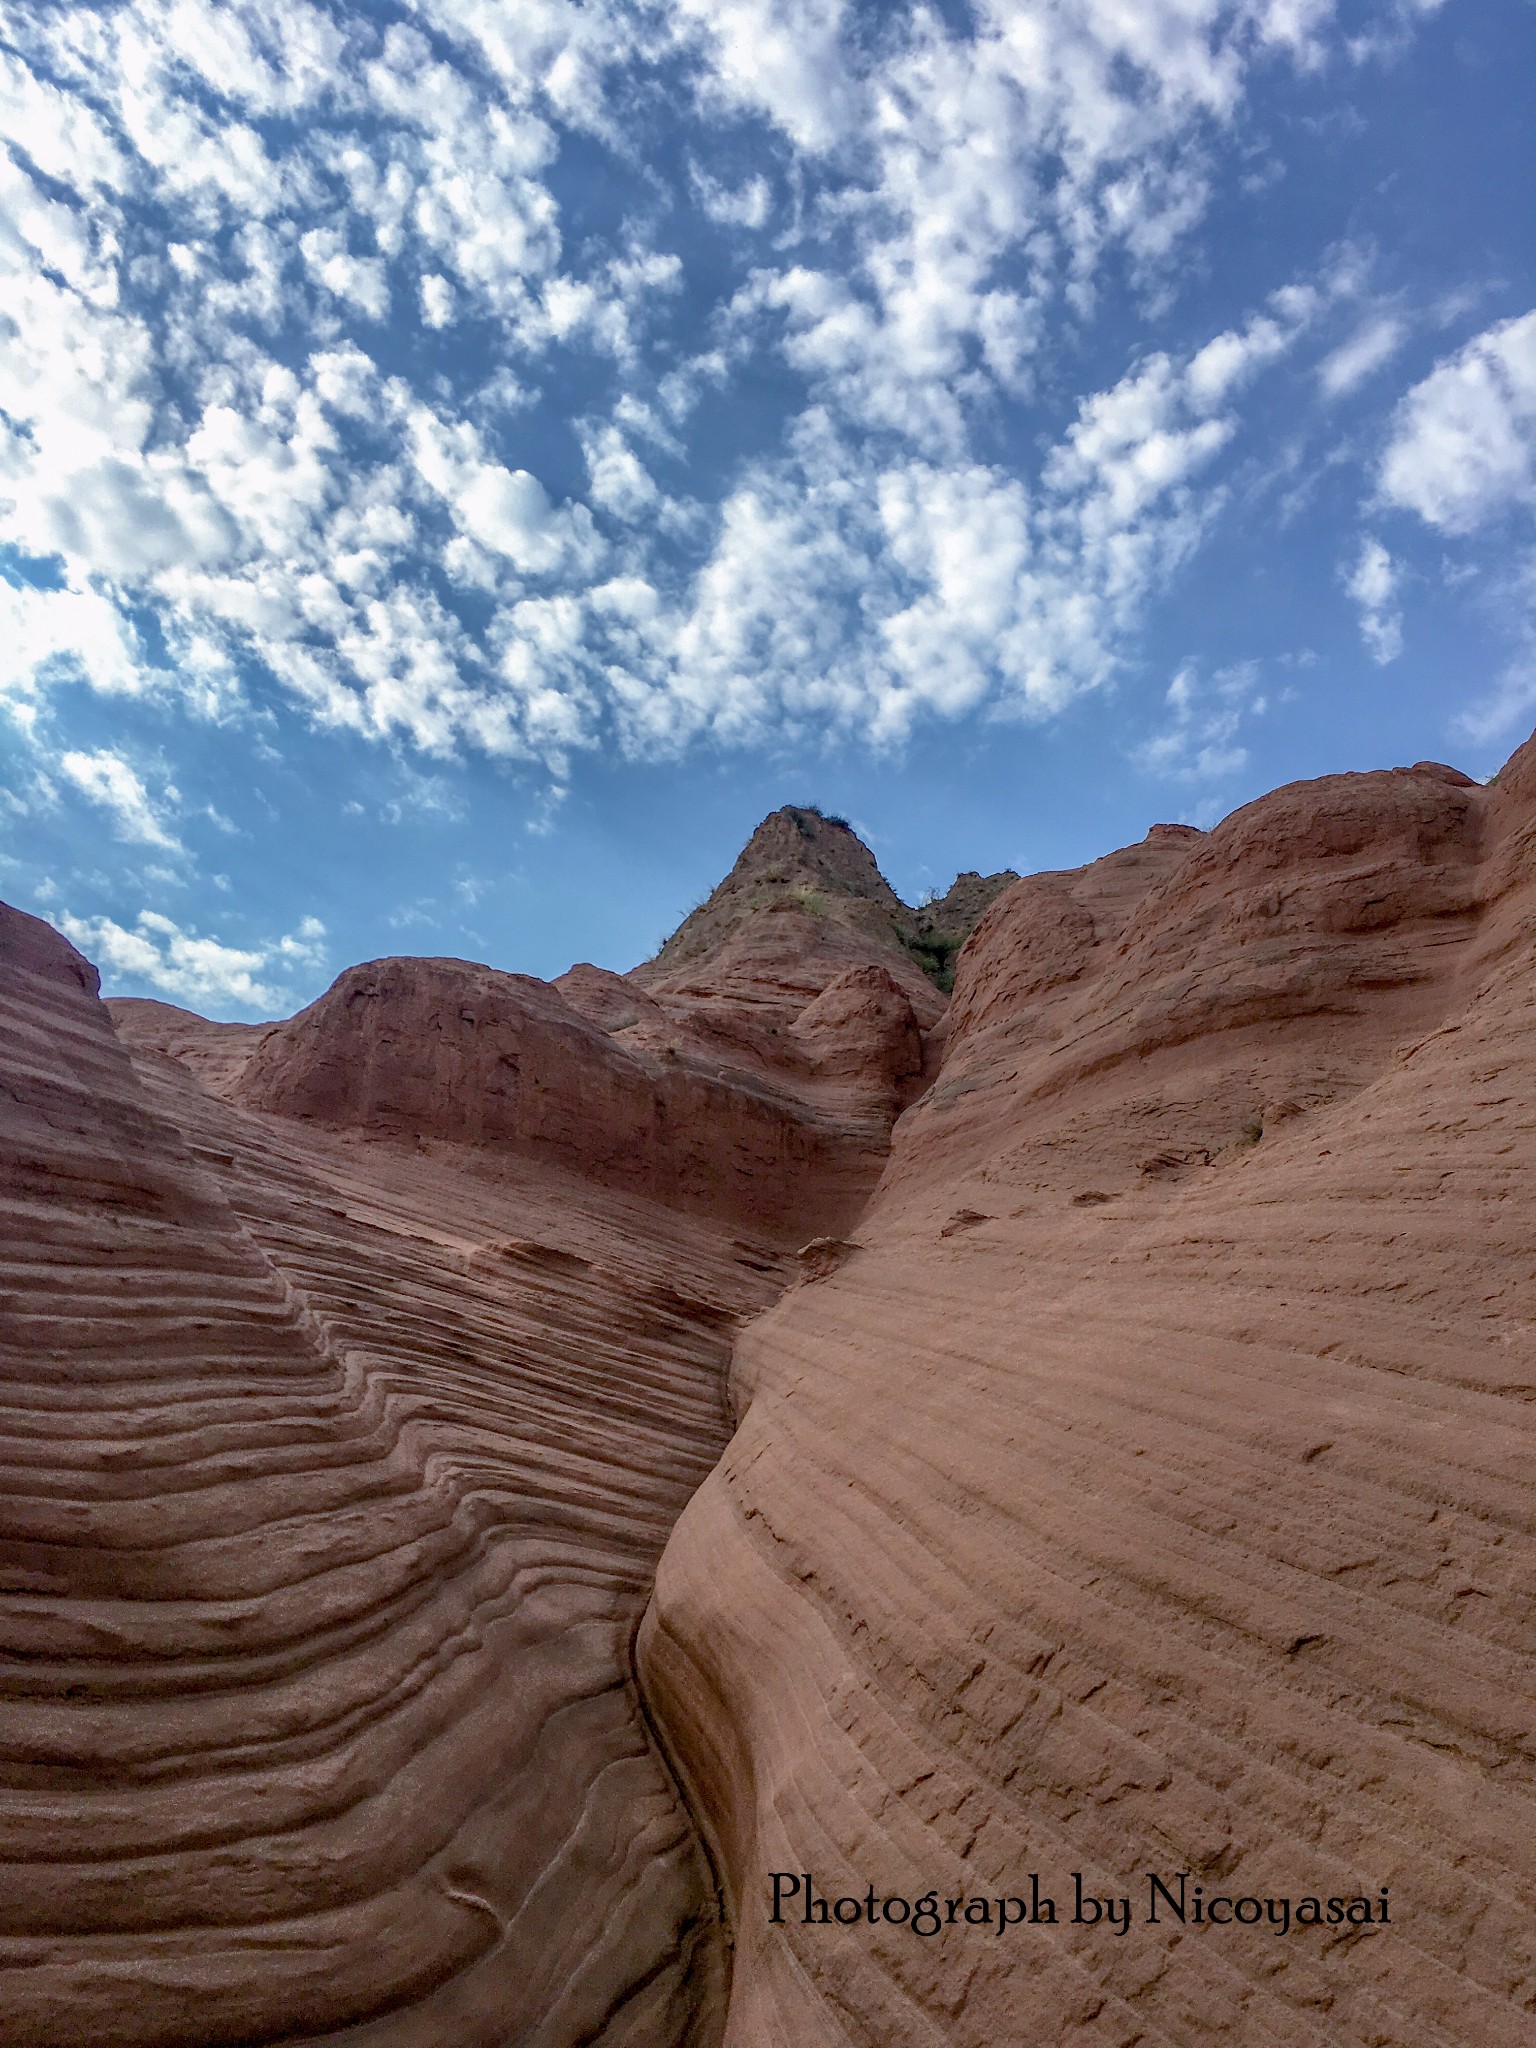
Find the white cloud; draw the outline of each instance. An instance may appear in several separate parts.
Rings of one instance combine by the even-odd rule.
[[[1236,425],[1231,418],[1190,417],[1183,378],[1167,357],[1158,354],[1113,387],[1084,401],[1062,447],[1056,449],[1046,467],[1046,480],[1059,490],[1081,492],[1091,507],[1092,525],[1104,532],[1133,529],[1152,505],[1208,463],[1230,438]]]
[[[532,746],[560,771],[567,748],[590,743],[596,723],[597,701],[583,678],[586,608],[571,595],[525,599],[508,609],[497,621],[503,644],[500,668],[520,707],[520,728]]]
[[[441,274],[429,273],[420,279],[419,292],[423,322],[429,329],[440,330],[451,325],[455,319],[456,297],[452,285]]]
[[[1257,8],[1210,0],[1131,8],[1103,0],[1020,8],[1007,0],[978,0],[970,33],[946,30],[932,10],[917,12],[876,42],[844,34],[841,9],[816,9],[814,25],[796,7],[763,0],[693,0],[689,15],[709,28],[714,92],[762,110],[807,152],[836,152],[844,176],[823,201],[829,219],[850,229],[853,253],[818,267],[808,256],[756,278],[734,307],[738,328],[756,334],[763,315],[780,315],[785,355],[852,419],[909,436],[933,457],[965,450],[968,422],[998,394],[1027,391],[1055,302],[1090,312],[1105,268],[1123,260],[1133,283],[1156,297],[1179,247],[1203,216],[1210,193],[1207,146],[1237,111],[1257,39],[1310,61],[1331,1]],[[794,45],[794,59],[751,66],[751,53],[780,47]]]
[[[714,549],[681,607],[667,606],[649,585],[616,578],[602,607],[616,654],[607,674],[623,733],[640,750],[674,747],[701,733],[748,744],[774,732],[826,725],[878,743],[899,742],[922,716],[959,717],[984,705],[1006,713],[1044,716],[1111,677],[1151,598],[1189,556],[1223,497],[1205,475],[1241,429],[1237,414],[1214,407],[1295,344],[1315,306],[1304,293],[1183,360],[1159,353],[1083,403],[1064,436],[1044,457],[1035,489],[999,467],[970,461],[881,460],[815,408],[797,425],[791,461],[757,465],[722,507]],[[1204,775],[1216,772],[1231,694],[1224,679],[1197,745],[1187,724],[1179,742]]]
[[[1445,0],[1395,0],[1395,4],[1381,10],[1373,21],[1360,32],[1345,38],[1344,50],[1352,63],[1359,64],[1381,61],[1390,63],[1402,57],[1409,45],[1416,20],[1436,13]]]
[[[1189,784],[1218,783],[1241,773],[1249,761],[1248,749],[1237,740],[1244,718],[1264,715],[1268,702],[1258,689],[1258,664],[1246,662],[1217,671],[1206,684],[1193,663],[1183,664],[1170,683],[1165,700],[1169,716],[1162,730],[1137,748],[1134,759],[1148,772]]]
[[[738,186],[730,186],[716,179],[696,164],[691,167],[691,180],[701,208],[709,219],[720,225],[758,230],[765,225],[772,209],[772,192],[767,180],[760,174],[753,175]]]
[[[631,614],[633,625],[659,656],[643,690],[633,678],[614,677],[622,716],[638,744],[672,747],[705,730],[730,743],[752,743],[784,724],[793,730],[805,721],[841,723],[873,708],[881,692],[878,671],[861,682],[856,675],[861,653],[846,631],[849,594],[870,573],[866,537],[838,477],[798,480],[764,471],[733,492],[723,508],[717,542],[678,616]]]
[[[951,716],[971,708],[987,695],[994,666],[1038,703],[1060,696],[1058,634],[1037,637],[1035,539],[1028,496],[1018,481],[985,469],[947,471],[918,463],[883,473],[878,482],[878,508],[890,555],[918,591],[911,602],[882,619],[880,628],[890,663],[904,688],[883,710],[882,725],[894,723],[904,696],[922,699]]]
[[[678,287],[678,259],[625,237],[574,276],[562,272],[558,209],[542,177],[559,144],[528,88],[533,62],[551,99],[571,112],[625,40],[605,13],[537,0],[503,36],[477,6],[437,9],[439,28],[482,41],[502,86],[444,64],[419,32],[300,0],[122,0],[90,13],[36,11],[17,23],[19,53],[0,54],[0,121],[35,165],[76,189],[66,204],[0,148],[0,541],[62,562],[66,590],[0,594],[20,655],[3,686],[12,715],[32,721],[48,688],[81,673],[101,688],[157,688],[207,715],[228,712],[244,655],[267,669],[315,719],[373,735],[403,733],[435,751],[486,732],[519,749],[513,722],[490,715],[496,649],[467,633],[430,587],[435,559],[494,587],[509,575],[583,580],[600,550],[585,506],[554,506],[527,468],[494,460],[443,389],[395,397],[348,329],[390,317],[393,272],[428,330],[473,313],[494,315],[507,354],[580,346],[631,356],[653,303]],[[174,660],[146,672],[129,621],[136,606],[155,613]],[[644,468],[616,452],[603,471],[609,504],[639,505]],[[410,433],[412,407],[429,416],[448,456],[432,489]],[[310,342],[309,360],[274,361],[250,334],[292,325]],[[526,402],[505,360],[479,393],[490,412]],[[153,235],[129,258],[125,235],[143,203],[155,208]]]
[[[268,1013],[294,1000],[287,984],[263,976],[323,966],[325,927],[314,916],[304,918],[294,932],[280,939],[248,947],[232,946],[180,926],[164,914],[143,909],[129,928],[106,916],[80,917],[65,909],[55,921],[75,945],[102,968],[109,993],[114,983],[146,984],[183,1003],[217,1012]]]
[[[20,148],[46,177],[94,191],[120,189],[127,180],[127,162],[110,131],[87,102],[36,75],[11,51],[0,52],[0,136]]]
[[[381,322],[388,318],[390,301],[386,270],[382,257],[353,255],[347,248],[343,231],[332,228],[315,228],[303,234],[298,243],[310,275],[332,295],[358,308],[370,321]]]
[[[1401,321],[1389,316],[1381,316],[1368,322],[1323,360],[1318,371],[1319,381],[1326,396],[1332,399],[1346,395],[1365,382],[1390,360],[1406,339],[1406,329]]]
[[[1536,311],[1489,328],[1435,368],[1400,401],[1379,473],[1379,490],[1384,502],[1414,512],[1431,525],[1451,534],[1465,534],[1504,510],[1536,504]]]
[[[358,729],[375,738],[400,734],[427,753],[450,754],[477,697],[473,687],[464,681],[458,656],[467,646],[461,625],[431,593],[393,587],[356,605],[337,641],[337,653],[364,687],[360,701],[348,690],[344,716],[357,718]]]
[[[1324,53],[1322,31],[1333,13],[1332,0],[1261,0],[1253,12],[1260,34],[1266,42],[1288,48],[1305,69],[1315,68],[1322,60]],[[1439,0],[1430,0],[1431,6]]]
[[[1399,589],[1399,572],[1390,554],[1380,541],[1370,536],[1363,538],[1357,558],[1344,577],[1344,588],[1359,608],[1362,637],[1376,664],[1387,665],[1401,654],[1403,642],[1401,613],[1393,605]]]
[[[654,511],[660,495],[654,480],[615,425],[605,425],[582,435],[590,482],[588,491],[593,502],[625,522],[633,522]]]
[[[409,430],[413,461],[424,482],[442,498],[459,530],[490,553],[505,557],[517,570],[529,574],[547,574],[566,568],[579,570],[594,562],[600,549],[590,513],[581,505],[557,508],[538,479],[525,469],[512,470],[487,456],[477,430],[466,422],[448,422],[424,405],[410,413]]]
[[[255,113],[294,115],[311,108],[335,91],[345,56],[346,36],[323,7],[300,0],[281,0],[263,7],[231,6],[224,0],[145,0],[129,13],[125,34],[141,39],[127,62],[146,68],[176,62],[194,70],[214,93],[238,98]]]
[[[115,277],[109,265],[104,263],[85,222],[72,209],[47,196],[8,151],[0,145],[0,232],[11,247],[12,261],[35,259],[46,269],[58,274],[68,287],[95,301],[110,304],[115,295]]]
[[[462,747],[563,766],[577,745],[677,746],[702,733],[747,744],[821,726],[895,741],[922,715],[1051,710],[1110,676],[1147,607],[1219,513],[1253,381],[1292,349],[1324,294],[1298,286],[1193,350],[1160,349],[1072,403],[1063,317],[1085,328],[1107,287],[1158,303],[1215,187],[1217,154],[1261,62],[1315,63],[1332,33],[1332,0],[976,0],[963,27],[928,7],[887,9],[877,35],[846,0],[410,0],[405,23],[343,0],[107,0],[97,9],[24,9],[0,66],[0,120],[18,143],[0,162],[0,540],[59,561],[64,590],[0,592],[17,654],[6,700],[24,722],[63,679],[178,697],[196,715],[220,718],[277,687],[304,720],[444,756]],[[552,176],[573,129],[606,149],[635,194],[618,224],[563,219]],[[769,445],[746,407],[751,455],[715,455],[707,423],[772,352],[810,391],[781,401]],[[674,208],[659,159],[636,171],[653,105],[679,126],[693,207]],[[1379,322],[1328,360],[1325,389],[1361,378],[1387,341]],[[667,237],[698,229],[698,209],[724,229],[687,273]],[[699,477],[699,498],[659,487],[660,454]],[[1011,433],[1032,393],[1050,446]]]
[[[833,147],[847,127],[859,89],[849,70],[841,35],[848,15],[846,0],[677,0],[677,17],[697,32],[708,58],[702,82],[705,95],[719,105],[765,114],[803,149],[815,151]]]
[[[166,826],[162,809],[155,804],[138,773],[120,756],[105,748],[92,753],[70,750],[63,753],[58,762],[59,771],[89,800],[111,813],[119,837],[178,853],[185,850]],[[179,802],[179,793],[167,785],[163,801],[170,806]]]
[[[495,80],[502,103],[521,110],[540,97],[559,118],[573,127],[609,139],[617,132],[605,89],[605,74],[630,66],[649,39],[643,6],[574,5],[572,0],[522,0],[516,8],[498,4],[498,0],[415,0],[415,11],[440,34],[468,52]]]
[[[1190,399],[1202,410],[1213,410],[1242,388],[1258,370],[1285,353],[1295,339],[1295,332],[1313,303],[1309,293],[1302,302],[1291,302],[1288,319],[1282,320],[1264,314],[1254,319],[1242,330],[1227,330],[1202,347],[1189,364],[1186,378]]]
[[[29,731],[35,725],[40,699],[51,683],[63,678],[82,680],[102,694],[139,695],[154,687],[154,674],[142,662],[130,628],[113,603],[93,590],[43,589],[0,582],[0,642],[6,653],[0,672],[0,701]]]
[[[398,772],[395,793],[381,806],[380,815],[386,822],[397,825],[410,820],[432,819],[450,823],[460,822],[468,814],[463,797],[447,778],[437,774],[424,774],[402,765]]]
[[[8,782],[0,787],[0,816],[16,819],[33,819],[54,814],[59,810],[59,793],[56,785],[46,772],[36,767],[29,769],[18,760],[8,765]],[[3,865],[16,865],[12,856],[3,856]]]

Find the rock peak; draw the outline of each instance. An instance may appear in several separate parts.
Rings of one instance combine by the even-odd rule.
[[[868,958],[890,956],[947,990],[951,960],[988,903],[1016,878],[1010,871],[998,876],[961,875],[947,894],[915,909],[904,902],[883,875],[874,855],[845,818],[827,814],[814,804],[789,804],[772,811],[754,830],[728,875],[687,917],[638,975],[649,982],[714,957],[750,923],[767,913],[795,912],[847,937],[857,934]]]
[[[906,915],[905,907],[880,871],[874,855],[843,818],[830,817],[813,805],[785,805],[767,815],[752,833],[729,873],[666,941],[649,967],[665,973],[713,953],[749,920],[763,913],[790,911],[843,926],[865,926],[893,947],[899,946],[893,923]]]
[[[791,886],[804,876],[889,907],[900,906],[899,898],[881,873],[873,853],[844,818],[826,814],[816,805],[784,805],[768,815],[753,832],[722,888],[742,879]]]

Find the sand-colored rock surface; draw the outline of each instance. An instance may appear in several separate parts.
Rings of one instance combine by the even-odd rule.
[[[1437,765],[1281,789],[1207,834],[1174,825],[1070,874],[963,878],[922,912],[901,904],[851,831],[804,808],[776,812],[658,958],[627,977],[580,965],[552,985],[454,960],[370,962],[285,1023],[223,1027],[157,1002],[100,1003],[93,970],[48,926],[0,909],[0,2039],[19,2048],[213,2048],[283,2040],[360,2048],[919,2048],[1206,2048],[1512,2048],[1536,2027],[1532,1566],[1536,1551],[1536,745],[1486,790]],[[812,1874],[819,1896],[1055,1897],[1052,1926],[769,1923],[771,1873]],[[1223,1897],[1390,1896],[1387,1925],[1146,1926],[1147,1872]],[[1075,1871],[1088,1894],[1133,1901],[1126,1932],[1072,1923]]]
[[[0,1898],[0,2034],[9,2048],[123,2048],[307,2039],[370,2047],[709,2040],[722,1969],[712,1879],[645,1729],[628,1673],[628,1642],[667,1528],[725,1441],[722,1372],[730,1326],[777,1287],[773,1249],[521,1158],[477,1173],[452,1149],[355,1140],[230,1107],[142,1042],[157,1021],[185,1046],[191,1026],[136,1005],[140,1074],[118,1045],[88,966],[48,928],[8,911],[0,924],[3,1476],[0,1498]]]
[[[918,1027],[928,1031],[944,1013],[945,964],[984,910],[1013,876],[962,876],[945,898],[924,910],[902,904],[877,867],[873,856],[844,821],[791,805],[771,814],[752,836],[730,873],[649,961],[627,976],[681,1025],[714,1036],[771,1069],[785,1066],[804,1085],[793,1049],[784,1044],[808,1006],[847,972],[878,964],[910,1001]],[[936,937],[935,917],[942,918],[942,937]]]
[[[281,1024],[218,1025],[161,1002],[100,1003],[94,970],[44,924],[0,911],[0,1188],[6,1205],[0,1535],[0,1860],[8,1869],[0,1958],[6,2048],[313,2040],[369,2044],[679,2044],[714,2039],[723,2013],[727,1953],[712,1874],[645,1724],[628,1651],[667,1530],[726,1440],[725,1365],[733,1327],[780,1291],[798,1242],[852,1220],[879,1174],[899,1092],[922,1064],[912,998],[833,922],[809,918],[801,989],[768,995],[785,1030],[763,1060],[722,1073],[715,1032],[624,978],[578,968],[558,988],[459,961],[394,960],[350,970],[310,1009]],[[753,994],[750,945],[736,953],[736,996]],[[941,1004],[901,960],[931,1021]],[[649,1045],[621,1037],[642,1016],[656,1024]]]
[[[871,852],[843,820],[827,818],[812,808],[785,806],[762,821],[728,875],[673,933],[653,960],[636,969],[632,978],[655,993],[677,993],[697,982],[703,1000],[729,1000],[733,995],[759,1005],[775,995],[767,967],[775,957],[786,963],[785,989],[802,998],[818,992],[840,968],[875,956],[888,959],[932,1017],[940,1008],[909,945],[916,914],[903,904],[882,875]]]
[[[765,1083],[631,1050],[580,1015],[551,984],[454,960],[391,959],[348,970],[317,1003],[263,1036],[231,1087],[243,1105],[355,1131],[446,1140],[550,1162],[605,1185],[633,1190],[690,1211],[777,1233],[838,1228],[858,1213],[881,1167],[884,1133],[828,1116]]]
[[[622,976],[582,963],[553,983],[568,1005],[633,1056],[741,1088],[767,1091],[843,1131],[863,1156],[860,1207],[885,1156],[893,1120],[921,1090],[941,1033],[954,956],[986,909],[1016,876],[963,874],[943,897],[917,909],[902,903],[849,825],[807,807],[785,806],[763,821],[724,880],[682,923],[653,959]]]
[[[1167,832],[1076,875],[1028,879],[994,904],[961,960],[940,1078],[898,1127],[893,1163],[851,1253],[828,1260],[745,1336],[733,1369],[741,1426],[669,1543],[639,1645],[642,1679],[724,1874],[737,1931],[729,2048],[837,2044],[1204,2044],[1505,2048],[1536,2039],[1536,1638],[1530,1602],[1536,1547],[1536,1231],[1536,747],[1485,791],[1436,766],[1282,789],[1205,836]],[[1029,1872],[1058,1905],[1056,1925],[947,1927],[926,1939],[902,1925],[769,1924],[773,1873],[811,1873],[821,1898],[1030,1896]],[[1389,1897],[1389,1925],[1146,1925],[1150,1871],[1228,1898]],[[1133,1901],[1127,1932],[1072,1923],[1075,1871],[1088,1895]]]

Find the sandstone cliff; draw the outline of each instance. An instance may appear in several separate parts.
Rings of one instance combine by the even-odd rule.
[[[391,2044],[707,2041],[723,1977],[713,1884],[628,1683],[628,1642],[670,1523],[725,1441],[721,1378],[731,1325],[774,1291],[774,1255],[642,1198],[611,1195],[544,1163],[492,1178],[389,1138],[357,1139],[219,1102],[177,1062],[141,1050],[137,1074],[116,1039],[90,968],[49,929],[8,910],[0,919],[0,1197],[6,1221],[0,1347],[4,1365],[0,1750],[1,1978],[6,2048],[144,2048],[295,2039]],[[137,1010],[133,1021],[197,1041],[192,1025]]]
[[[38,921],[0,910],[0,1365],[4,2041],[28,2048],[202,2048],[281,2039],[371,2048],[807,2048],[813,2043],[1503,2046],[1530,2039],[1536,1863],[1531,1754],[1536,1087],[1536,744],[1486,790],[1437,765],[1281,789],[1206,834],[1175,826],[1070,874],[964,878],[922,911],[902,906],[850,830],[805,808],[776,812],[658,958],[626,977],[581,965],[552,985],[454,960],[371,962],[283,1024],[221,1027],[159,1003],[100,1003],[90,966]],[[1149,1869],[1244,1895],[1390,1889],[1392,1923],[1362,1930],[981,1928],[769,1924],[771,1872],[813,1873],[822,1894],[1050,1892],[1142,1897]]]
[[[1486,791],[1437,766],[1282,789],[1205,835],[1164,834],[1077,874],[1022,881],[989,910],[961,961],[940,1079],[906,1118],[856,1252],[752,1326],[735,1357],[736,1435],[669,1543],[639,1645],[641,1676],[726,1879],[737,1939],[728,2044],[811,2043],[1508,2044],[1531,2039],[1536,1862],[1530,1606],[1536,1331],[1530,1187],[1536,1160],[1536,746]],[[1147,1900],[1146,1872],[1187,1873],[1212,1895],[1391,1894],[1392,1925],[1295,1931],[1069,1924],[1074,1871],[1091,1895]],[[823,1896],[1018,1893],[1032,1870],[1063,1903],[1063,1924],[1009,1932],[770,1924],[771,1872],[813,1873]]]

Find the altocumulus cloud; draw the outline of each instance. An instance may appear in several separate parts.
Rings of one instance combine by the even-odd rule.
[[[19,564],[0,594],[11,654],[4,700],[41,749],[61,689],[165,700],[202,719],[278,715],[443,757],[466,749],[547,764],[557,783],[573,751],[608,743],[637,754],[827,730],[895,743],[922,717],[1052,712],[1113,676],[1151,598],[1221,515],[1256,382],[1313,339],[1342,290],[1321,266],[1188,349],[1155,351],[1039,419],[1028,448],[1005,425],[1061,369],[1056,337],[1115,291],[1154,307],[1213,199],[1217,156],[1261,67],[1317,67],[1346,49],[1331,0],[1184,0],[1175,8],[977,0],[962,28],[926,8],[859,8],[849,0],[420,0],[370,7],[303,0],[131,0],[65,8],[22,1],[0,52],[0,279],[0,536]],[[1523,485],[1493,452],[1486,385],[1522,420],[1523,329],[1497,330],[1412,395],[1382,473],[1385,496],[1451,528]],[[142,921],[101,935],[186,993],[196,972],[264,989],[269,960]],[[146,846],[174,839],[131,767],[69,747],[63,776]],[[1380,320],[1320,369],[1329,392],[1350,390],[1394,353],[1401,325]],[[787,395],[771,435],[718,452],[733,395],[771,379]],[[1448,431],[1477,456],[1469,482],[1444,453]],[[576,161],[601,199],[572,217]]]
[[[1367,536],[1362,542],[1358,556],[1344,579],[1344,588],[1360,609],[1361,634],[1375,662],[1384,665],[1396,659],[1402,650],[1402,620],[1394,605],[1399,579],[1391,555],[1378,539]]]
[[[1484,528],[1505,526],[1513,542],[1486,562],[1457,563],[1455,568],[1481,577],[1490,606],[1514,652],[1489,691],[1462,714],[1458,724],[1473,740],[1486,741],[1509,732],[1536,706],[1536,327],[1536,310],[1489,327],[1436,366],[1401,399],[1378,471],[1378,496],[1383,505],[1415,515],[1431,529],[1463,543]],[[1373,560],[1369,541],[1350,589],[1362,601],[1367,638],[1383,628],[1368,599],[1386,578],[1387,559]],[[1401,641],[1395,620],[1383,622],[1393,653]]]
[[[1401,401],[1380,470],[1381,497],[1448,533],[1464,534],[1510,508],[1536,508],[1536,312],[1492,326],[1434,369]]]
[[[61,771],[85,796],[111,814],[120,837],[169,852],[182,852],[180,842],[167,828],[161,805],[157,806],[136,770],[119,756],[105,749],[90,753],[67,749],[58,760]],[[172,805],[179,800],[174,786],[167,786],[163,801]]]
[[[279,1010],[292,1003],[292,991],[283,974],[319,968],[325,961],[325,927],[316,917],[305,917],[293,934],[251,947],[235,947],[184,928],[163,914],[145,909],[129,928],[109,917],[80,917],[64,908],[54,920],[70,940],[108,972],[147,981],[206,1014]]]

